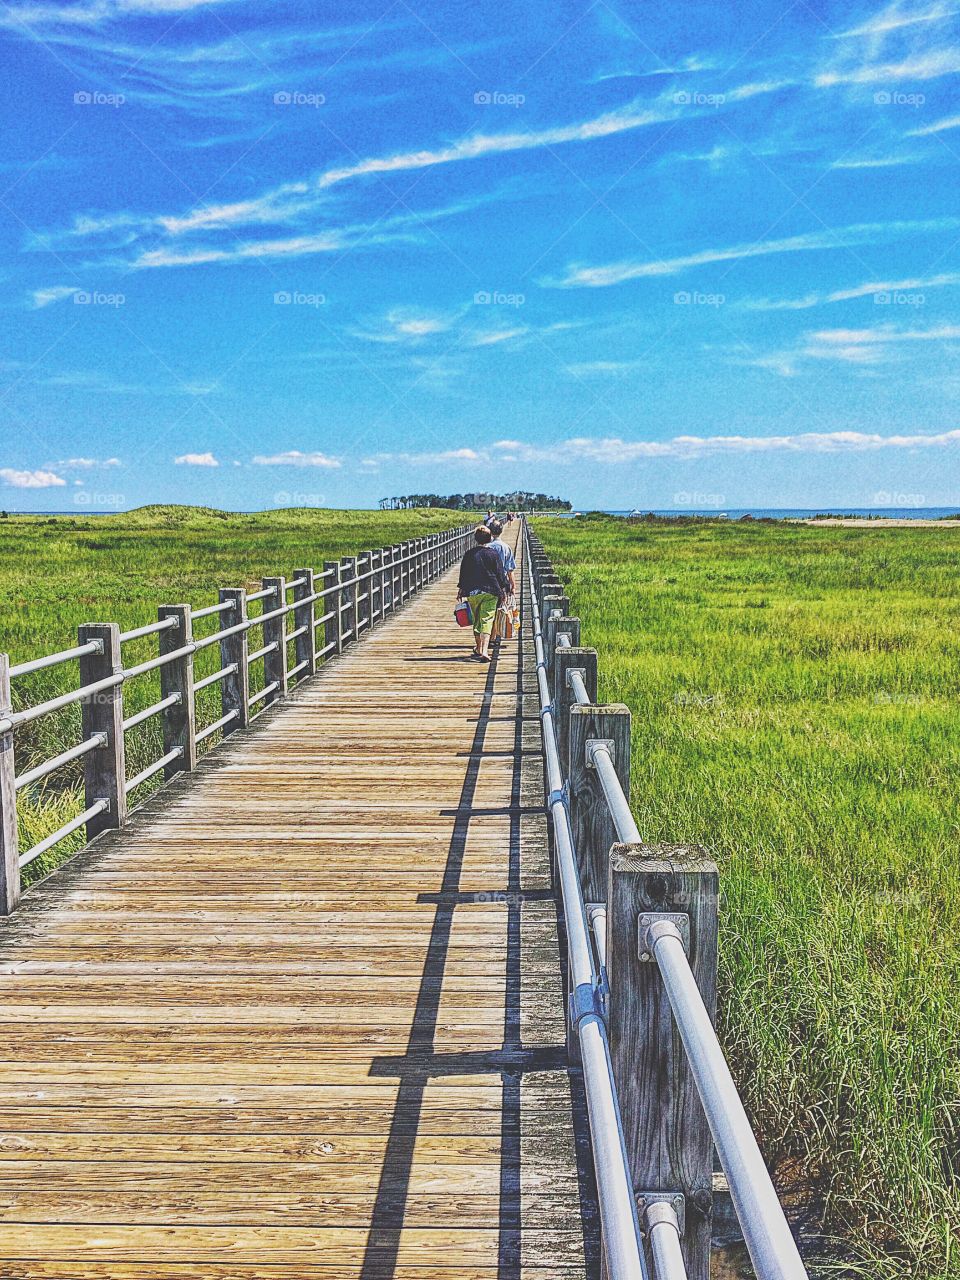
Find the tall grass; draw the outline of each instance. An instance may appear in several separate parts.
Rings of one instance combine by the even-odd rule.
[[[589,516],[578,521],[540,520],[536,527],[583,621],[583,642],[600,651],[600,699],[625,702],[633,709],[632,803],[645,839],[705,844],[721,867],[721,1034],[749,1109],[782,1185],[804,1184],[870,1276],[891,1280],[960,1277],[960,855],[957,793],[960,774],[960,530],[859,529],[781,525],[647,524]]]
[[[10,517],[0,520],[0,647],[15,664],[75,645],[80,623],[111,621],[128,630],[155,620],[159,604],[188,603],[196,607],[214,603],[220,586],[257,586],[262,577],[281,573],[288,577],[304,565],[320,570],[324,561],[462,525],[463,513],[423,510],[391,512],[296,510],[240,515],[199,508],[155,507],[118,515],[95,517]],[[21,849],[29,849],[82,810],[82,762],[75,762],[17,797]],[[81,712],[77,704],[21,728],[14,740],[18,773],[50,758],[81,739]],[[73,661],[14,681],[15,706],[29,706],[78,687],[78,664]],[[132,777],[163,754],[159,724],[155,717],[130,732],[127,743],[127,775]],[[123,687],[126,715],[152,705],[160,696],[159,674],[153,673]],[[27,867],[24,880],[31,882],[84,843],[79,832]],[[123,646],[124,665],[131,666],[158,654],[155,635]],[[198,696],[198,724],[207,725],[219,718],[219,689],[213,686]],[[213,645],[196,657],[197,679],[219,669],[219,646]],[[198,634],[210,634],[218,625],[215,617],[198,623]],[[149,781],[131,797],[137,803],[159,783]]]

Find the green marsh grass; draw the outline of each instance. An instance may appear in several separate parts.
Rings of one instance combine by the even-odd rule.
[[[15,664],[76,645],[77,627],[84,622],[118,622],[124,631],[156,620],[158,605],[188,603],[198,608],[216,602],[220,586],[258,587],[261,577],[282,574],[289,578],[302,566],[321,569],[324,561],[458,526],[469,518],[462,513],[435,510],[381,511],[282,510],[248,515],[185,507],[153,507],[119,515],[70,517],[11,516],[0,520],[0,648]],[[19,795],[20,849],[29,849],[82,810],[82,762],[77,762]],[[76,705],[21,728],[14,741],[18,773],[50,758],[81,739],[80,709]],[[15,706],[30,706],[78,687],[78,665],[75,661],[14,680]],[[163,754],[156,717],[127,734],[127,777],[132,777]],[[125,715],[146,708],[160,698],[159,676],[153,673],[124,686]],[[76,834],[26,868],[25,881],[30,883],[83,844],[83,834]],[[130,666],[157,655],[157,637],[152,635],[124,646],[124,664]],[[219,719],[219,688],[214,686],[198,695],[198,723],[202,726]],[[196,657],[197,679],[219,668],[219,646],[214,645]],[[218,626],[215,616],[197,623],[197,636],[210,634]],[[159,784],[149,781],[130,798],[135,804]],[[252,670],[252,689],[256,691],[262,670],[262,663]]]
[[[890,1280],[935,1280],[960,1274],[960,786],[960,530],[705,523],[647,523],[594,516],[574,520],[540,519],[535,525],[583,623],[583,643],[599,650],[600,701],[627,703],[633,711],[632,801],[640,829],[650,841],[699,842],[712,852],[721,868],[721,1035],[765,1152],[784,1189],[805,1186],[824,1214],[826,1228],[859,1258],[860,1274]]]

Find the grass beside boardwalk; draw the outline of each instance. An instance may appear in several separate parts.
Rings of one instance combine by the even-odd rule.
[[[869,1277],[921,1280],[960,1276],[960,807],[960,530],[815,527],[783,524],[655,523],[589,517],[535,522],[583,624],[583,643],[599,650],[600,700],[624,702],[633,710],[632,801],[645,839],[704,844],[719,861],[723,894],[721,925],[722,1037],[766,1152],[784,1186],[802,1176],[826,1203],[828,1225],[856,1247]]]
[[[129,513],[95,517],[13,516],[0,520],[0,648],[15,664],[76,645],[77,626],[85,622],[118,622],[126,630],[157,620],[157,605],[187,603],[199,608],[216,602],[220,586],[258,586],[261,577],[282,574],[289,578],[298,567],[322,568],[323,561],[456,527],[469,518],[463,513],[433,510],[383,511],[282,510],[249,515],[186,507],[151,507]],[[82,762],[78,762],[21,794],[18,808],[21,850],[29,848],[81,811]],[[76,705],[25,727],[15,736],[18,773],[53,756],[80,740],[80,712]],[[15,705],[29,706],[77,687],[78,666],[75,661],[14,681]],[[157,718],[128,734],[128,778],[163,755]],[[160,698],[158,675],[137,678],[124,688],[125,714],[146,708]],[[78,834],[26,870],[29,882],[83,842]],[[157,655],[155,635],[123,646],[127,667]],[[198,720],[202,726],[219,718],[219,689],[214,687],[198,695]],[[214,645],[197,658],[197,678],[219,668],[219,646]],[[198,636],[217,629],[216,617],[198,622]],[[131,798],[139,802],[153,784],[147,784]]]

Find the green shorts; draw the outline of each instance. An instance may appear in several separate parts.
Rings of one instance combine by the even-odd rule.
[[[486,593],[478,593],[469,596],[469,602],[473,619],[473,630],[476,635],[491,634],[499,601],[496,596]]]

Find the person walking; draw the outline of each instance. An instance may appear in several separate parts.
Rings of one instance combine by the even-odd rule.
[[[497,553],[501,560],[509,581],[509,590],[511,594],[516,594],[516,563],[513,551],[502,540],[503,526],[499,520],[494,520],[488,526],[492,535],[491,549]]]
[[[472,657],[481,662],[490,662],[488,650],[497,609],[505,600],[511,586],[501,557],[490,545],[493,536],[487,525],[481,524],[474,531],[475,545],[467,550],[461,561],[457,600],[469,600],[472,615],[475,647]]]

